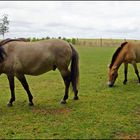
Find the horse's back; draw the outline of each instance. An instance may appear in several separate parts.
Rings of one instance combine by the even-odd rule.
[[[17,42],[19,41],[12,42],[7,44],[7,48],[5,48],[8,54],[13,60],[14,65],[15,69],[21,70],[26,74],[37,75],[48,71],[53,69],[54,65],[56,65],[59,67],[60,67],[67,64],[67,66],[70,62],[70,58],[71,60],[72,53],[71,49],[69,45],[66,41],[54,39],[49,39],[51,40],[46,40],[34,42]]]
[[[138,41],[130,41],[126,44],[126,48],[125,49],[127,53],[127,59],[131,59],[128,61],[133,61],[140,62],[140,42]]]

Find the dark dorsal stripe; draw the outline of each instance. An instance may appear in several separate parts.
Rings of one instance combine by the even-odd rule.
[[[27,42],[27,39],[23,38],[15,39],[6,38],[8,39],[3,40],[0,42],[0,46],[2,46],[10,42],[15,41],[22,41]]]
[[[122,49],[128,42],[124,42],[124,44],[123,42],[119,48],[117,48],[117,49],[113,55],[111,63],[109,67],[110,69],[112,67],[118,55]]]

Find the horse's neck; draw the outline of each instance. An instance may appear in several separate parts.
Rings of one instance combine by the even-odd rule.
[[[115,62],[114,61],[114,66],[118,69],[124,61],[125,55],[125,51],[122,50],[118,55]]]

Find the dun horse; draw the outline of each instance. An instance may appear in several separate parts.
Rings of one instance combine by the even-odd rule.
[[[140,79],[139,74],[136,63],[140,62],[140,43],[136,42],[125,42],[123,43],[122,43],[120,47],[116,50],[112,58],[111,65],[110,63],[109,70],[109,80],[108,84],[111,88],[113,86],[115,81],[118,76],[118,70],[121,64],[124,63],[124,79],[123,84],[126,84],[127,83],[127,79],[128,65],[129,63],[133,65],[135,72],[138,78],[139,83],[140,83]]]
[[[74,93],[74,100],[78,100],[78,91],[77,87],[79,75],[79,69],[78,62],[79,58],[77,52],[72,45],[65,41],[56,39],[52,39],[34,42],[27,42],[26,40],[20,39],[7,39],[0,42],[0,74],[4,73],[6,74],[9,81],[10,88],[11,92],[11,98],[8,104],[8,106],[12,106],[13,101],[15,101],[15,93],[14,89],[15,85],[14,82],[14,78],[15,76],[19,80],[26,91],[28,96],[29,101],[29,105],[33,105],[33,100],[32,102],[33,97],[29,89],[29,87],[25,77],[25,74],[30,75],[34,75],[34,76],[42,74],[51,70],[56,70],[54,69],[58,68],[64,81],[65,87],[65,93],[63,99],[61,103],[65,104],[67,99],[68,99],[68,95],[70,83],[72,83],[72,85]],[[70,64],[71,62],[71,66],[70,71],[68,68]]]

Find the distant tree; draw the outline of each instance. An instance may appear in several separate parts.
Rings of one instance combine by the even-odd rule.
[[[9,32],[9,26],[8,28],[9,23],[8,16],[7,14],[4,14],[0,20],[0,33],[3,37],[4,39],[4,34],[8,32]]]
[[[33,42],[37,40],[34,36],[32,39]]]
[[[65,36],[64,38],[63,36],[63,40],[66,40]]]
[[[72,42],[71,40],[72,44],[76,45],[74,44],[76,44],[76,39],[74,38],[72,38]]]
[[[46,39],[50,39],[51,38],[47,36]]]
[[[67,42],[71,43],[71,39],[66,39]]]
[[[29,41],[31,41],[31,38],[29,37],[26,39]]]

